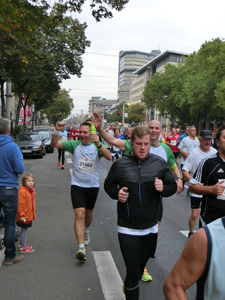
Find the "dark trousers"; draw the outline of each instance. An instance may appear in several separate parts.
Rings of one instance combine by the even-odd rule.
[[[60,163],[61,157],[62,155],[62,165],[64,165],[65,157],[65,151],[62,149],[58,149],[58,160]]]
[[[135,236],[118,233],[118,236],[121,250],[126,267],[126,276],[124,284],[125,295],[127,300],[139,300],[139,281],[143,273],[145,267],[149,258],[153,256],[155,252],[157,241],[157,233],[153,234],[151,233],[147,235],[141,236]]]
[[[17,212],[18,202],[18,190],[15,188],[10,188],[0,186],[0,206],[3,207],[4,217],[5,215],[5,221],[4,225],[5,229],[4,237],[5,253],[5,259],[8,260],[13,259],[16,255],[15,239],[16,225],[15,221]]]

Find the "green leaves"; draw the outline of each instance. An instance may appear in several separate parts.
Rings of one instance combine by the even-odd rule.
[[[211,41],[205,42],[197,53],[194,52],[188,56],[183,64],[174,65],[170,64],[166,65],[164,73],[156,73],[146,85],[143,95],[143,100],[148,108],[154,107],[159,109],[160,113],[175,117],[179,119],[181,124],[188,123],[193,123],[201,121],[219,121],[224,119],[225,111],[225,106],[224,102],[225,96],[225,42],[218,38]]]

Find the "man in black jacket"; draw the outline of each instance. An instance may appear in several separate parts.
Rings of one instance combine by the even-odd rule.
[[[124,284],[124,289],[127,300],[137,300],[139,297],[139,283],[145,266],[149,258],[154,256],[157,241],[158,221],[158,214],[160,207],[160,197],[168,197],[172,195],[177,191],[176,182],[166,162],[160,157],[153,154],[149,154],[150,142],[150,132],[148,128],[144,126],[137,126],[132,132],[131,139],[132,153],[117,160],[112,166],[105,181],[105,190],[111,198],[118,200],[117,206],[118,218],[118,234],[121,251],[125,262],[127,272]]]

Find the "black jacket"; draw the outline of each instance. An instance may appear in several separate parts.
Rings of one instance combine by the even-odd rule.
[[[118,221],[119,226],[135,229],[144,229],[149,228],[157,224],[158,220],[158,213],[160,206],[160,196],[167,197],[172,195],[176,192],[177,188],[176,182],[166,162],[160,157],[153,154],[148,154],[147,158],[139,164],[136,158],[130,154],[117,160],[112,166],[105,180],[104,189],[111,198],[118,200],[118,192],[123,187],[128,187],[129,197],[125,203],[118,201],[117,205]],[[154,181],[156,177],[163,181],[163,190],[161,193],[157,191],[154,186]]]

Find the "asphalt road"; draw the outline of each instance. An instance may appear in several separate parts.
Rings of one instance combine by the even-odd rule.
[[[118,244],[116,226],[116,201],[109,198],[103,188],[104,180],[112,163],[102,159],[100,174],[100,190],[94,213],[94,217],[91,229],[91,242],[87,248],[87,262],[79,263],[75,258],[77,247],[73,229],[74,215],[70,199],[70,170],[72,166],[71,154],[67,153],[65,166],[64,170],[57,166],[57,150],[52,154],[47,154],[43,159],[25,158],[25,173],[33,173],[35,180],[37,218],[33,223],[33,227],[28,230],[27,243],[33,245],[35,252],[26,254],[23,262],[7,267],[2,264],[0,268],[0,300],[22,300],[26,299],[35,300],[56,300],[60,299],[67,300],[119,300],[124,298],[121,294],[121,284],[125,274],[125,267]],[[140,281],[140,300],[165,300],[162,289],[162,285],[167,275],[182,251],[187,239],[180,231],[188,230],[187,222],[190,214],[190,200],[186,196],[186,190],[180,195],[164,199],[164,216],[160,228],[156,258],[149,261],[147,267],[154,280],[149,283]],[[189,300],[195,299],[195,285],[186,292]],[[0,250],[0,263],[1,264],[4,250]],[[0,233],[3,234],[3,229]]]

